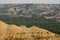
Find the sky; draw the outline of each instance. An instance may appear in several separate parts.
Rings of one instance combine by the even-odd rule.
[[[60,0],[0,0],[0,4],[60,4]]]

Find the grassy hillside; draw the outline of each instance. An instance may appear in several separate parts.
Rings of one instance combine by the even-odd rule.
[[[56,34],[44,29],[36,27],[37,26],[33,26],[29,28],[28,28],[24,25],[19,26],[12,24],[10,25],[5,23],[1,21],[0,22],[0,40],[60,40],[60,35]]]
[[[49,20],[44,18],[45,17],[34,17],[30,18],[22,17],[11,17],[3,15],[4,16],[0,16],[0,20],[4,21],[6,23],[11,24],[15,24],[19,26],[22,25],[26,25],[28,27],[34,26],[38,26],[38,27],[46,29],[55,33],[60,34],[60,23],[55,21],[55,18],[54,20],[50,19]]]

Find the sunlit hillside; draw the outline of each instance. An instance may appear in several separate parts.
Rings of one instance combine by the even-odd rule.
[[[25,25],[17,26],[13,24],[10,25],[5,23],[1,21],[0,22],[0,40],[60,40],[60,35],[56,34],[44,29],[36,27],[37,26],[33,26],[29,28],[28,29]]]

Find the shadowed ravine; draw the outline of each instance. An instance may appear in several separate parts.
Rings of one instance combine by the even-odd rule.
[[[36,27],[37,26],[33,26],[29,28],[28,28],[24,25],[19,26],[12,24],[10,25],[5,23],[1,21],[0,22],[0,40],[60,40],[60,35],[56,34],[44,29]]]

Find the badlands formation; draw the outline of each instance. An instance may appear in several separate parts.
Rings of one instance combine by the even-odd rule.
[[[11,25],[5,23],[1,21],[0,22],[0,40],[60,40],[60,35],[58,35],[47,30],[41,28],[35,27],[37,26],[33,26],[29,28],[28,28],[24,25],[18,26],[13,24]]]

